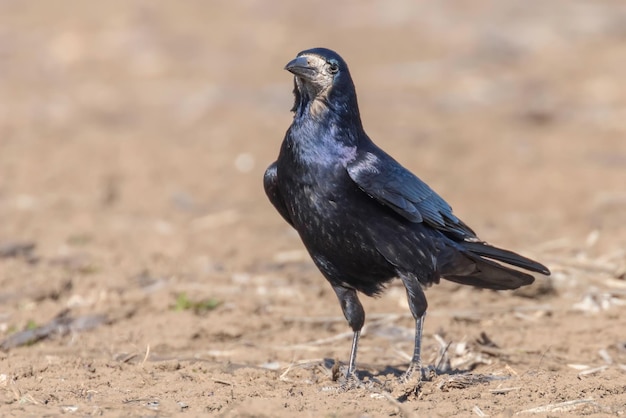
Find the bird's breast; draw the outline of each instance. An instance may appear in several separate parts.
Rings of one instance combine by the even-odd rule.
[[[283,191],[285,200],[291,219],[303,242],[318,267],[331,282],[353,287],[370,295],[377,293],[381,288],[381,284],[395,276],[395,270],[378,251],[369,225],[372,221],[372,203],[370,198],[359,189],[348,176],[346,171],[338,168],[334,170],[321,170],[310,166],[305,170],[299,170],[290,174],[284,184],[287,190]]]

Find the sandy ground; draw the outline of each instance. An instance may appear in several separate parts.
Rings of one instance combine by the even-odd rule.
[[[623,1],[464,1],[168,2],[134,1],[88,2],[0,2],[0,320],[0,416],[104,415],[109,416],[473,416],[623,416],[626,412],[626,8]],[[381,299],[362,298],[368,316],[357,365],[367,387],[339,393],[331,371],[334,361],[347,361],[351,336],[332,290],[310,262],[299,240],[266,200],[261,185],[263,171],[274,159],[290,118],[292,79],[282,68],[299,50],[325,45],[340,52],[350,65],[357,87],[365,126],[371,137],[439,192],[483,239],[538,259],[553,269],[551,278],[537,277],[537,285],[516,293],[487,292],[445,283],[428,290],[430,308],[425,326],[424,357],[428,364],[451,368],[423,384],[416,394],[396,382],[412,349],[413,327],[402,287],[396,282]]]

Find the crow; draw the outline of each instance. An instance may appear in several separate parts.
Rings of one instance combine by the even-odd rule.
[[[365,321],[365,313],[356,292],[361,292],[368,296],[379,295],[391,279],[400,278],[406,290],[409,306],[415,321],[415,344],[411,362],[403,377],[408,380],[416,371],[421,381],[422,373],[420,356],[423,323],[427,307],[424,289],[443,278],[456,283],[494,290],[515,289],[534,282],[533,276],[502,265],[498,261],[530,271],[549,275],[550,271],[543,265],[510,251],[492,246],[478,238],[474,231],[454,214],[450,205],[425,183],[376,145],[365,132],[361,121],[355,88],[346,62],[334,51],[322,47],[301,51],[285,68],[294,75],[294,92],[293,120],[284,137],[277,160],[264,173],[264,189],[270,201],[280,214],[298,233],[314,263],[331,285],[338,298],[344,315],[354,334],[346,378],[356,380],[355,365],[360,333]]]

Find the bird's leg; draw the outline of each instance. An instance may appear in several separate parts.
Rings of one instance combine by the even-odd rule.
[[[417,384],[421,381],[422,377],[421,362],[421,345],[423,325],[427,307],[427,302],[422,287],[417,278],[413,276],[401,275],[401,278],[406,288],[408,301],[411,312],[415,320],[415,338],[413,356],[410,364],[407,370],[401,378],[403,381],[407,382],[413,379],[417,371]]]
[[[358,343],[360,335],[360,330],[354,332],[352,345],[350,357],[348,370],[346,375],[349,376],[354,374],[355,372],[356,355],[358,346]]]
[[[421,355],[421,342],[422,338],[423,324],[426,314],[425,311],[423,315],[416,320],[415,329],[415,338],[413,355],[409,366],[407,370],[403,376],[403,380],[407,381],[410,380],[414,373],[418,372],[419,382],[422,378]]]
[[[355,373],[355,368],[358,345],[360,334],[364,323],[365,317],[364,310],[357,296],[356,290],[337,285],[333,285],[333,288],[339,300],[344,315],[354,333],[348,369],[346,375],[346,379],[357,379]]]

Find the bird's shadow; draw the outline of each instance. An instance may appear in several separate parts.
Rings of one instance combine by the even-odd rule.
[[[421,379],[414,375],[405,376],[406,367],[389,365],[376,371],[376,368],[360,364],[358,369],[353,376],[346,376],[347,365],[331,359],[324,359],[323,364],[332,375],[338,385],[335,389],[341,392],[356,388],[366,389],[373,392],[382,394],[387,397],[391,395],[398,402],[402,403],[420,396],[423,386],[430,382],[441,390],[446,391],[452,388],[457,389],[463,389],[478,384],[486,383],[496,380],[505,380],[511,377],[493,374],[477,374],[468,369],[456,369],[446,368],[438,369],[434,366],[428,366],[421,369]]]
[[[361,364],[355,372],[356,377],[361,381],[367,380],[383,384],[382,380],[387,380],[390,378],[401,379],[405,374],[410,364],[396,366],[388,365],[381,369]],[[462,369],[440,368],[430,365],[422,368],[423,380],[427,381],[432,380],[433,372],[435,376],[453,376],[466,374],[472,371],[468,369]],[[323,363],[324,367],[329,370],[333,370],[333,368],[337,368],[336,364],[336,360],[328,358],[324,358]],[[343,375],[347,368],[347,364],[340,362],[339,367]]]

